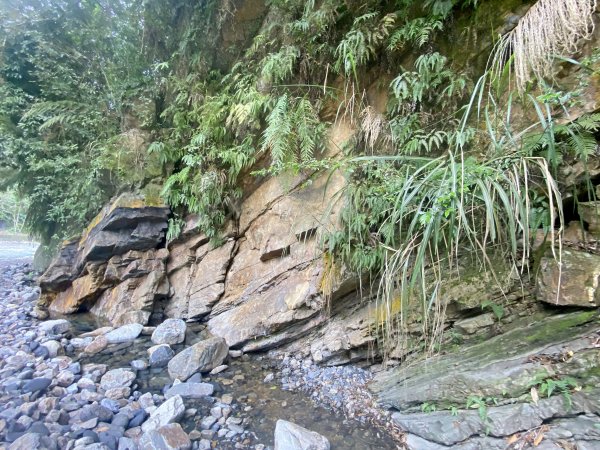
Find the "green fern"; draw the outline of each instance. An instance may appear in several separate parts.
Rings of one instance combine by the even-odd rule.
[[[435,32],[443,30],[443,22],[437,18],[427,17],[420,17],[407,22],[399,28],[389,37],[388,50],[393,51],[402,49],[409,45],[417,47],[422,47],[430,41]]]
[[[290,98],[285,94],[280,96],[267,118],[267,126],[263,133],[261,151],[269,151],[271,156],[271,163],[273,174],[282,171],[291,164],[312,164],[317,147],[321,142],[324,136],[325,126],[320,120],[312,103],[306,98]]]
[[[376,12],[371,12],[355,18],[351,31],[347,32],[335,51],[336,61],[334,66],[337,72],[349,76],[353,76],[356,82],[358,80],[357,69],[363,66],[373,58],[381,45],[388,36],[396,20],[396,14],[389,14],[385,15],[378,20],[380,14]]]
[[[292,75],[296,63],[300,55],[300,52],[298,48],[294,46],[283,46],[278,52],[269,54],[261,63],[262,68],[261,75],[264,81],[268,83],[278,83],[283,81]]]

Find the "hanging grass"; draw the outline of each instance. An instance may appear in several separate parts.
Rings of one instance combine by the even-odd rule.
[[[524,267],[529,255],[531,206],[529,200],[533,190],[544,191],[550,201],[551,220],[555,219],[555,206],[560,203],[560,194],[545,159],[516,154],[482,162],[449,151],[445,156],[427,161],[402,158],[405,174],[402,186],[388,212],[388,217],[380,229],[392,227],[396,230],[398,246],[386,248],[384,267],[379,285],[376,308],[387,319],[378,323],[378,334],[384,341],[383,349],[389,349],[389,342],[404,336],[398,332],[406,328],[406,311],[420,311],[422,331],[428,351],[433,351],[441,336],[446,305],[440,295],[443,281],[454,275],[460,276],[458,258],[467,255],[475,257],[483,269],[495,276],[495,270],[490,259],[490,253],[501,254],[515,267]]]
[[[552,75],[554,58],[576,53],[580,39],[590,39],[594,30],[593,15],[597,6],[597,0],[539,0],[528,11],[513,30],[502,37],[496,45],[491,57],[491,67],[495,75],[501,75],[506,61],[512,60],[512,71],[517,89],[521,92],[525,91],[529,82],[533,80],[541,80]]]

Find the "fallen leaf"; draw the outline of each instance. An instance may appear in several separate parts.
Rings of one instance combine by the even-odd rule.
[[[514,434],[508,438],[507,443],[509,445],[510,445],[514,443],[518,440],[519,436],[518,434]]]
[[[530,391],[530,393],[533,403],[535,403],[537,405],[539,398],[538,392],[536,388],[534,387],[532,387]]]
[[[544,434],[540,432],[536,438],[535,438],[533,442],[533,446],[536,447],[541,443],[544,438]]]

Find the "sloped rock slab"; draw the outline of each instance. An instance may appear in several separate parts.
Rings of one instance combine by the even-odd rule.
[[[544,317],[533,317],[534,323],[516,328],[479,344],[461,348],[460,353],[441,355],[407,366],[397,367],[377,375],[370,387],[381,404],[403,411],[416,411],[424,402],[440,404],[463,404],[470,395],[502,398],[506,396],[516,398],[528,392],[531,380],[548,374],[548,370],[542,362],[544,358],[553,357],[567,351],[575,352],[574,361],[555,364],[555,368],[565,374],[576,376],[587,372],[600,364],[598,352],[594,346],[592,332],[597,329],[597,312],[591,311]]]
[[[169,424],[176,422],[184,415],[185,407],[182,397],[177,395],[167,400],[156,409],[152,413],[147,421],[142,424],[142,432],[147,433]]]
[[[174,424],[169,424],[143,434],[139,442],[139,448],[142,450],[188,450],[192,448],[192,443],[188,436],[178,423],[172,423]]]
[[[175,385],[168,389],[165,395],[166,399],[179,395],[183,398],[198,399],[208,396],[212,395],[214,391],[214,386],[209,383],[203,383],[184,382]]]

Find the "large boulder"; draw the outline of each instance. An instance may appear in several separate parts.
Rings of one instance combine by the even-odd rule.
[[[130,324],[124,325],[108,332],[103,336],[106,340],[107,344],[116,344],[128,342],[135,340],[141,333],[143,329],[143,325],[136,323],[132,323]]]
[[[151,337],[152,342],[156,344],[164,344],[173,345],[181,343],[185,340],[186,324],[182,319],[167,319],[156,328]]]
[[[59,335],[67,332],[70,328],[70,324],[67,320],[63,319],[59,319],[55,320],[50,320],[39,323],[39,329],[47,334],[54,335]]]
[[[79,242],[79,237],[64,242],[58,254],[47,269],[38,279],[38,283],[43,292],[58,292],[63,288],[68,287],[78,274],[76,266],[77,251]]]
[[[228,354],[228,346],[223,338],[213,337],[202,341],[178,353],[168,364],[168,372],[172,379],[177,379],[184,381],[197,372],[207,372],[222,364]]]
[[[146,201],[142,196],[125,192],[109,204],[95,217],[83,234],[79,244],[77,262],[80,267],[88,261],[106,261],[115,255],[123,254],[131,250],[142,250],[154,249],[162,242],[167,225],[167,219],[170,211],[167,206]]]
[[[94,312],[118,324],[134,321],[145,323],[149,315],[147,303],[168,295],[168,286],[165,271],[165,261],[168,255],[166,250],[155,250],[164,240],[169,208],[161,204],[155,204],[136,194],[125,193],[112,201],[94,218],[81,237],[64,243],[58,255],[39,280],[42,292],[34,315],[43,317],[48,308],[55,313],[68,314],[89,308],[101,300],[102,306]],[[132,301],[124,302],[129,294],[141,285],[141,290]],[[153,296],[151,290],[159,288],[158,292]]]
[[[179,395],[183,398],[198,399],[213,395],[214,390],[214,386],[209,383],[204,383],[182,382],[183,383],[176,384],[169,388],[165,394],[165,398],[170,398]]]
[[[540,271],[537,281],[537,295],[539,300],[552,305],[586,307],[594,308],[600,306],[600,256],[571,249],[563,249],[561,257],[561,264],[552,257],[547,255],[540,261]]]
[[[275,450],[330,450],[330,444],[327,438],[315,432],[309,430],[291,422],[283,420],[277,420],[274,437],[275,442],[274,446]]]
[[[135,379],[136,377],[135,373],[129,370],[125,369],[114,369],[105,373],[102,377],[100,383],[101,387],[106,390],[123,387],[129,387]]]

